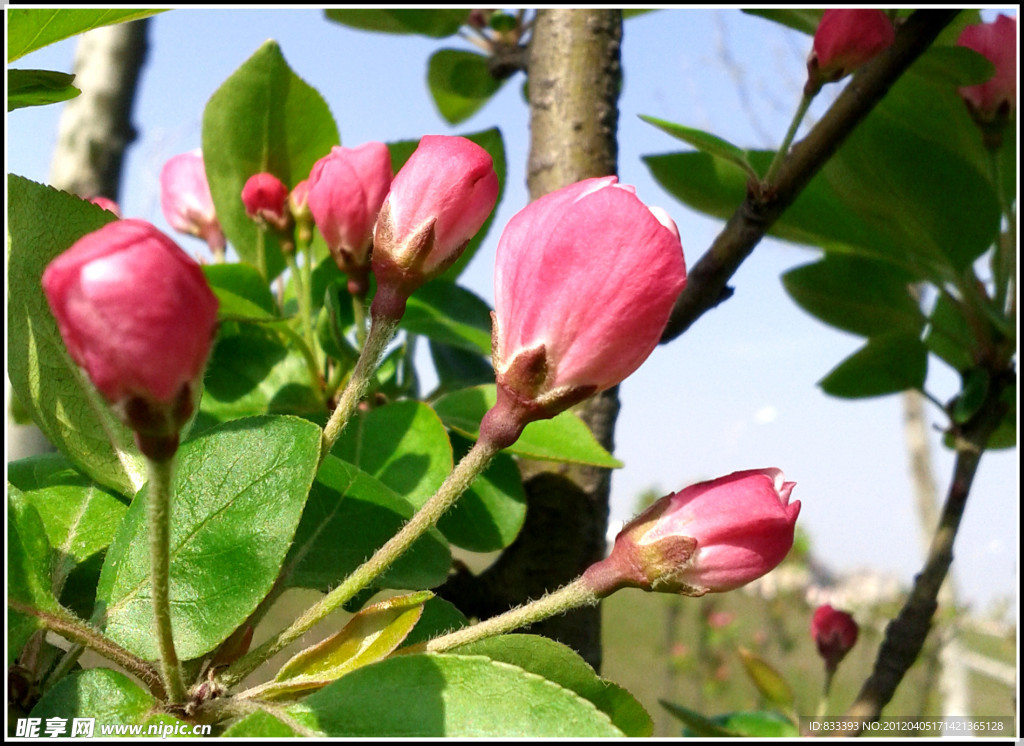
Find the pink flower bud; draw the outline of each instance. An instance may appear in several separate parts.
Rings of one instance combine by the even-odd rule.
[[[518,213],[509,222],[497,245],[492,349],[498,387],[498,403],[483,420],[481,434],[503,444],[511,444],[529,421],[550,417],[593,394],[616,385],[636,370],[657,346],[676,299],[685,285],[686,267],[677,229],[665,212],[656,213],[637,198],[634,187],[618,184],[615,176],[583,180],[539,198]]]
[[[788,502],[795,483],[786,481],[778,468],[736,472],[714,480],[693,485],[659,500],[624,527],[617,537],[610,556],[590,567],[583,576],[598,595],[604,596],[621,587],[631,587],[696,596],[731,590],[757,579],[777,566],[785,557],[793,543],[795,523],[800,510],[800,501]]]
[[[320,159],[314,166],[309,177],[308,204],[316,223],[340,269],[361,286],[364,294],[375,222],[392,181],[393,174],[389,149],[382,142],[368,142],[356,148],[333,147],[330,154]]]
[[[857,624],[849,613],[834,609],[829,605],[822,605],[814,612],[811,623],[811,634],[817,646],[819,653],[824,660],[829,671],[833,671],[856,643],[859,629]]]
[[[263,172],[252,175],[246,182],[240,195],[248,216],[258,223],[270,226],[276,230],[283,230],[290,222],[290,212],[287,207],[288,189],[275,175]]]
[[[120,219],[122,216],[120,208],[117,202],[106,197],[100,196],[94,196],[89,201],[105,210],[113,213]]]
[[[200,149],[189,152],[172,157],[165,163],[160,175],[161,201],[162,211],[169,225],[177,231],[203,238],[213,252],[220,252],[225,248],[226,240],[217,218]]]
[[[997,118],[1008,119],[1016,109],[1017,65],[1017,24],[1015,18],[1000,15],[993,23],[982,23],[965,27],[956,42],[985,56],[995,67],[995,74],[985,83],[960,88],[959,92],[971,110],[974,117],[982,122],[991,122]]]
[[[310,183],[310,179],[305,179],[296,184],[289,195],[289,207],[295,220],[301,222],[308,220],[312,220],[312,214],[309,208],[308,202]]]
[[[891,45],[895,36],[893,25],[884,11],[875,9],[830,9],[824,11],[813,40],[813,50],[808,60],[808,87],[805,92],[816,93],[822,84],[836,81],[851,73]]]
[[[115,221],[81,238],[49,264],[42,277],[43,289],[69,353],[128,426],[145,435],[173,437],[175,447],[178,431],[194,410],[201,379],[216,328],[217,302],[198,264],[164,234],[144,220],[130,219]]]
[[[397,174],[382,208],[375,231],[372,264],[379,287],[370,312],[393,318],[399,318],[411,293],[454,263],[493,210],[500,188],[491,157],[484,148],[463,137],[429,135],[422,137],[417,148]]]

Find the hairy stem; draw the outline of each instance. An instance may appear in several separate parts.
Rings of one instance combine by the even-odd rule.
[[[174,645],[171,618],[169,592],[171,479],[173,468],[173,458],[165,460],[148,459],[149,477],[147,493],[152,595],[156,635],[161,655],[161,670],[169,701],[175,704],[184,702],[186,694],[179,661]]]
[[[8,597],[8,607],[17,612],[39,619],[43,625],[70,641],[93,650],[133,674],[146,685],[152,694],[159,699],[164,699],[167,695],[161,676],[150,664],[111,640],[101,632],[62,607],[54,611],[42,611]]]
[[[296,640],[303,634],[336,610],[375,580],[446,512],[469,486],[477,476],[483,472],[500,449],[486,440],[478,440],[437,491],[413,516],[405,525],[368,560],[353,572],[336,588],[307,610],[286,629],[240,659],[227,670],[220,679],[228,687],[240,681],[259,665]]]
[[[398,319],[374,315],[371,319],[369,334],[348,384],[342,393],[336,407],[324,429],[320,458],[322,462],[335,443],[366,392],[385,349],[393,336],[398,325]]]
[[[600,598],[581,577],[556,591],[512,610],[473,625],[419,644],[409,646],[400,650],[402,654],[429,652],[443,652],[459,646],[508,632],[544,619],[558,615],[579,607],[597,605]]]

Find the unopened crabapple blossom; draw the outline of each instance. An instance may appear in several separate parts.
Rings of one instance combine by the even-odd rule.
[[[808,60],[808,80],[805,93],[813,95],[823,84],[838,81],[872,59],[894,42],[895,34],[892,22],[884,11],[875,9],[829,9],[824,11],[814,36],[813,48]]]
[[[226,245],[226,239],[217,217],[206,173],[201,150],[197,149],[171,158],[162,167],[160,178],[160,197],[162,212],[169,225],[177,231],[199,237],[206,241],[212,252],[216,254],[222,253]]]
[[[695,596],[731,590],[757,579],[776,567],[792,548],[796,520],[800,511],[800,501],[789,502],[794,483],[785,481],[782,471],[776,467],[736,472],[713,480],[695,484],[660,499],[627,524],[617,536],[610,556],[588,568],[583,577],[601,596],[623,587],[637,587],[647,590]]]
[[[1001,129],[1016,111],[1017,95],[1017,20],[1001,14],[994,22],[970,25],[964,28],[957,40],[958,45],[971,49],[983,55],[993,64],[995,71],[991,78],[980,84],[958,88],[959,93],[967,105],[973,118],[984,127],[994,127]],[[992,145],[999,145],[994,139]]]
[[[840,662],[854,646],[858,638],[859,627],[851,615],[847,612],[835,609],[827,604],[818,607],[813,614],[811,624],[811,633],[819,653],[824,660],[828,670],[834,672]]]
[[[317,161],[310,172],[306,203],[339,268],[349,276],[352,293],[365,296],[375,222],[392,182],[393,174],[389,148],[383,142],[368,142],[354,148],[334,146],[329,154]]]
[[[481,424],[481,435],[508,446],[529,421],[551,417],[587,397],[618,384],[638,368],[658,344],[674,304],[686,281],[686,266],[677,228],[664,211],[655,212],[638,198],[632,186],[620,184],[614,175],[582,180],[535,200],[510,220],[498,243],[495,274],[495,309],[492,315],[493,356],[499,400]]]
[[[481,146],[464,137],[435,135],[423,136],[416,149],[396,175],[380,212],[375,230],[372,264],[378,287],[370,313],[390,318],[401,318],[408,298],[416,289],[454,264],[494,209],[499,190],[499,182],[490,154]]]
[[[116,220],[81,238],[48,265],[42,276],[43,289],[71,358],[83,368],[95,386],[126,425],[136,431],[140,446],[146,453],[146,445],[176,443],[179,430],[193,413],[201,387],[201,379],[216,331],[218,302],[198,264],[173,241],[148,222],[135,219]],[[162,452],[150,456],[167,457]]]
[[[247,214],[251,219],[276,231],[283,231],[292,222],[288,203],[289,190],[273,173],[261,172],[249,177],[242,189],[241,198]]]

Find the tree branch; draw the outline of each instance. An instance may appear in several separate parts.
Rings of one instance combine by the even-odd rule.
[[[866,723],[876,721],[892,697],[898,685],[921,651],[937,607],[937,598],[953,559],[953,545],[980,460],[990,437],[1005,416],[1007,407],[1002,401],[1003,392],[1014,380],[1013,370],[995,374],[986,399],[980,410],[958,433],[957,454],[953,476],[936,530],[922,572],[917,575],[910,595],[899,614],[888,626],[871,675],[862,687],[857,699],[846,713],[846,717],[860,724],[838,735],[858,735]]]
[[[793,202],[854,129],[872,110],[903,73],[928,47],[959,10],[943,10],[914,11],[898,30],[893,45],[858,72],[849,83],[824,116],[804,139],[796,144],[783,162],[773,183],[765,191],[755,187],[729,220],[710,248],[689,271],[686,287],[678,299],[662,338],[663,343],[678,337],[704,313],[729,297],[732,291],[727,287],[727,282],[775,222]]]

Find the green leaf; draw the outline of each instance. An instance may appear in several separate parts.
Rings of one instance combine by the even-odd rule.
[[[488,56],[473,52],[454,49],[442,49],[435,52],[430,58],[428,66],[427,83],[440,114],[450,124],[457,124],[471,117],[502,87],[505,81],[495,78],[490,72]]]
[[[252,325],[241,325],[234,334],[222,334],[217,340],[207,365],[204,395],[200,404],[201,414],[216,422],[263,414],[277,414],[326,415],[325,406],[318,393],[311,388],[309,371],[305,359],[297,350],[284,344],[275,332]]]
[[[332,737],[517,737],[550,738],[623,737],[623,733],[590,702],[571,691],[519,667],[478,656],[422,654],[396,656],[362,668],[307,697],[302,704],[289,708],[295,719]]]
[[[822,260],[792,269],[783,276],[783,283],[790,296],[806,311],[832,326],[866,336],[896,331],[918,333],[923,327],[925,320],[923,312],[909,290],[910,278],[891,265],[857,256],[826,255]]]
[[[426,641],[469,625],[469,620],[451,603],[439,597],[435,596],[427,601],[423,607],[423,613],[415,627],[403,641],[400,647],[404,647]]]
[[[915,73],[944,85],[967,86],[984,83],[992,77],[995,71],[994,65],[988,58],[972,49],[960,46],[931,46],[914,64]]]
[[[469,352],[462,348],[431,341],[429,346],[432,360],[439,379],[439,384],[433,395],[435,396],[455,390],[483,384],[493,381],[495,377],[490,358]]]
[[[869,338],[866,344],[829,373],[819,384],[827,394],[844,398],[862,398],[896,393],[909,389],[922,389],[927,371],[927,349],[916,335],[895,332],[891,334]]]
[[[792,710],[796,704],[793,691],[786,679],[774,668],[762,658],[740,646],[737,651],[745,671],[761,695],[771,704],[787,710]]]
[[[44,105],[66,101],[79,95],[81,91],[71,84],[75,78],[73,74],[44,70],[28,69],[8,69],[7,112],[24,107]]]
[[[958,371],[967,369],[973,362],[972,350],[974,336],[959,304],[943,293],[938,298],[928,320],[928,329],[924,341],[929,350]]]
[[[345,281],[335,279],[330,283],[323,294],[324,302],[317,317],[316,330],[318,341],[325,353],[349,368],[353,367],[360,354],[345,334],[354,324],[353,298],[345,288]]]
[[[973,261],[994,241],[999,219],[996,195],[981,138],[952,84],[930,81],[926,70],[913,67],[897,83],[768,232],[775,237],[821,247],[830,252],[853,253],[898,265],[917,278],[942,284]],[[728,219],[746,197],[747,173],[726,159],[703,153],[678,153],[644,158],[655,179],[687,205],[718,218]],[[762,173],[774,154],[753,150],[747,157],[756,170]]]
[[[406,400],[394,402],[367,412],[357,412],[345,428],[332,449],[332,453],[378,479],[418,508],[437,491],[453,468],[452,451],[445,428],[435,412],[427,405],[416,401]]]
[[[598,676],[590,665],[571,649],[551,639],[535,635],[515,634],[497,636],[456,648],[453,652],[462,655],[484,655],[492,660],[512,664],[562,686],[590,701],[610,718],[615,726],[629,737],[650,737],[653,732],[653,721],[637,700],[626,690]]]
[[[41,288],[40,279],[47,264],[79,238],[115,219],[115,215],[89,202],[17,176],[8,175],[8,375],[18,397],[47,438],[83,472],[96,481],[125,495],[133,495],[145,480],[145,467],[130,431],[121,424],[67,352]]]
[[[715,738],[766,737],[795,738],[800,735],[797,727],[785,717],[773,712],[758,711],[752,712],[735,712],[709,718],[685,707],[659,699],[661,705],[684,724],[682,735],[686,737],[710,737]]]
[[[241,317],[261,319],[277,318],[278,310],[273,296],[265,280],[255,268],[246,264],[222,263],[204,265],[202,269],[209,284],[219,301],[218,317]]]
[[[499,189],[496,205],[500,204],[505,188],[507,170],[505,149],[501,132],[497,127],[482,131],[460,135],[484,148],[491,156],[494,169],[499,181]],[[441,275],[440,279],[454,282],[473,258],[487,234],[495,218],[495,212],[493,211],[476,235],[470,241],[458,260]],[[418,140],[388,143],[392,160],[392,164],[396,174],[418,145]]]
[[[623,464],[601,447],[585,424],[571,412],[566,411],[551,419],[529,423],[516,443],[506,449],[510,453],[534,459],[591,465],[608,468],[620,468]],[[464,436],[474,440],[478,437],[480,420],[496,402],[496,386],[491,384],[453,392],[442,397],[433,403],[433,407],[447,427]]]
[[[34,456],[8,464],[8,481],[21,490],[27,500],[36,508],[43,523],[49,543],[55,549],[55,556],[50,568],[50,587],[70,608],[89,610],[94,595],[102,557],[127,509],[125,498],[103,488],[74,470],[65,457],[56,452]],[[62,594],[66,584],[68,592]]]
[[[172,484],[170,594],[172,620],[179,657],[186,660],[198,657],[220,644],[245,620],[272,587],[291,544],[318,462],[321,432],[316,425],[296,417],[270,416],[234,421],[208,431],[180,447]],[[154,638],[149,579],[150,567],[146,513],[148,495],[145,490],[136,498],[109,549],[99,583],[98,598],[105,614],[107,635],[144,658],[155,659],[160,654]]]
[[[400,645],[421,617],[424,603],[434,595],[428,591],[422,591],[417,593],[393,597],[367,607],[355,614],[339,632],[293,656],[280,670],[275,678],[279,685],[272,685],[262,690],[263,694],[272,697],[321,687],[359,668],[384,659]]]
[[[798,727],[785,717],[778,713],[770,711],[754,711],[752,712],[736,712],[716,717],[714,720],[742,737],[761,738],[781,738],[794,739],[800,736]]]
[[[44,723],[51,718],[67,719],[65,736],[70,736],[74,718],[94,718],[94,735],[99,736],[99,725],[123,726],[126,732],[113,735],[131,735],[126,728],[135,725],[143,727],[142,735],[147,735],[147,728],[159,729],[163,725],[180,729],[189,734],[193,727],[172,716],[159,712],[157,700],[123,673],[105,668],[92,668],[76,672],[60,680],[44,694],[31,712],[32,717],[41,719]],[[149,735],[160,735],[162,731],[155,730]]]
[[[276,240],[258,228],[246,213],[240,197],[242,188],[249,177],[258,172],[271,172],[290,188],[307,177],[314,163],[340,142],[336,124],[326,103],[318,92],[296,75],[287,64],[276,41],[267,41],[220,86],[210,99],[204,111],[202,146],[206,171],[218,218],[227,237],[243,260],[257,268],[264,278],[275,278],[285,266],[284,259]]]
[[[54,611],[59,606],[51,588],[51,568],[54,558],[53,550],[48,542],[43,522],[35,508],[18,489],[9,486],[7,504],[7,590],[8,598],[42,611]],[[13,661],[33,631],[40,626],[36,619],[9,609],[9,623],[14,629],[9,628],[8,665]]]
[[[768,9],[757,8],[753,9],[743,9],[744,13],[761,17],[810,35],[814,34],[820,21],[823,10],[803,9]]]
[[[280,708],[267,703],[253,702],[254,706],[261,708],[235,722],[223,732],[222,737],[227,738],[251,739],[256,738],[291,738],[301,734],[281,720]]]
[[[971,162],[970,156],[935,141],[926,133],[918,133],[906,119],[912,115],[923,116],[920,107],[901,109],[902,90],[897,83],[871,116],[855,129],[822,171],[844,203],[867,223],[905,245],[917,266],[937,270],[946,276],[962,272],[995,241],[999,224],[999,208],[994,187],[988,177]]]
[[[414,512],[412,505],[378,480],[330,454],[321,466],[311,492],[286,563],[287,582],[292,586],[325,590],[336,585],[396,533]],[[451,561],[449,547],[436,529],[431,529],[394,563],[377,582],[378,587],[414,589],[430,588],[444,583]]]
[[[469,9],[327,9],[324,13],[329,20],[348,26],[369,31],[404,34],[414,33],[436,38],[441,38],[454,35],[467,20]]]
[[[526,513],[526,498],[519,469],[512,457],[500,452],[483,473],[477,477],[456,503],[438,522],[438,527],[450,542],[462,548],[476,552],[492,552],[509,546],[515,539],[523,525]],[[469,450],[472,443],[452,433],[450,440],[460,460]]]
[[[1015,447],[1017,442],[1017,384],[1013,383],[1003,390],[1000,400],[1006,407],[1006,411],[997,429],[990,437],[986,446],[989,449],[1001,449]]]
[[[740,167],[746,172],[750,179],[757,181],[760,177],[748,160],[746,151],[721,138],[706,132],[646,115],[639,115],[642,120],[657,127],[668,134],[693,146],[698,150],[723,159]]]
[[[474,293],[449,281],[441,280],[427,284],[410,297],[400,325],[409,332],[489,357],[491,353],[491,326],[489,306]]]
[[[988,394],[990,382],[990,376],[984,368],[969,368],[962,375],[961,393],[957,398],[952,413],[952,418],[954,422],[961,425],[967,422],[979,409],[984,402]]]
[[[96,28],[146,17],[164,10],[114,9],[12,9],[7,11],[7,31],[8,45],[7,58],[9,63],[35,50],[71,36]]]

